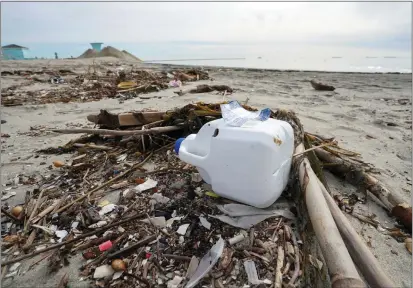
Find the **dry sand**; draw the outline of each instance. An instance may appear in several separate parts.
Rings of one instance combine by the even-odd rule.
[[[398,99],[407,98],[411,100],[412,88],[411,75],[359,74],[296,72],[279,72],[254,70],[212,69],[209,74],[215,79],[214,84],[225,84],[239,90],[227,98],[243,101],[248,97],[250,105],[258,107],[293,109],[298,115],[305,127],[306,131],[327,136],[335,136],[343,148],[354,150],[361,153],[365,161],[374,165],[383,173],[377,177],[399,194],[410,204],[412,160],[411,101],[406,105],[398,104]],[[205,94],[190,94],[180,97],[173,93],[174,89],[144,95],[144,99],[134,98],[121,104],[115,99],[102,100],[98,102],[57,104],[33,106],[2,107],[2,119],[8,122],[1,125],[1,132],[10,134],[11,138],[2,138],[2,184],[11,181],[18,174],[30,175],[33,173],[50,174],[54,171],[46,169],[53,161],[67,159],[71,155],[57,156],[53,155],[34,158],[34,151],[43,148],[61,145],[77,136],[70,135],[41,134],[37,136],[24,135],[20,133],[30,133],[30,127],[40,125],[59,128],[78,127],[93,127],[86,120],[87,115],[105,109],[114,112],[128,111],[132,109],[153,108],[162,110],[197,101],[213,102],[222,100],[222,96],[211,93]],[[374,228],[348,215],[348,217],[362,238],[371,244],[371,249],[387,274],[399,287],[411,287],[412,260],[403,243],[399,243],[394,239],[380,233]],[[2,281],[3,287],[55,287],[65,273],[69,273],[70,287],[88,287],[88,281],[79,282],[78,268],[83,261],[80,256],[74,256],[69,266],[52,275],[47,274],[46,260],[42,262],[23,275]],[[1,63],[9,69],[35,69],[43,66],[58,67],[80,71],[85,70],[89,61],[77,60],[22,61],[9,61]],[[366,213],[375,213],[382,224],[392,226],[394,222],[376,203],[369,199],[368,205],[357,205]],[[337,87],[336,92],[318,92],[313,90],[308,82],[314,76]],[[354,188],[328,174],[330,187],[333,191],[349,194],[356,192]],[[29,186],[20,186],[12,190],[17,192],[16,196],[7,201],[12,205],[23,202],[25,192],[34,188]],[[23,262],[19,273],[26,271],[29,265],[42,257],[42,255]],[[2,77],[2,87],[14,82],[23,80]],[[99,64],[121,63],[111,59],[107,59]],[[188,87],[209,82],[202,81],[195,83],[191,83]],[[398,126],[387,126],[388,121]],[[123,63],[127,66],[137,64]],[[46,165],[39,164],[46,161]]]

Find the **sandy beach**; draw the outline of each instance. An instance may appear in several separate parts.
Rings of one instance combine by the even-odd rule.
[[[205,80],[188,83],[183,89],[189,89],[201,84],[227,85],[234,89],[234,94],[225,96],[214,92],[179,96],[173,92],[179,90],[174,87],[127,100],[119,98],[85,102],[83,98],[75,96],[72,102],[42,104],[41,97],[46,101],[50,91],[76,88],[71,84],[53,84],[48,81],[50,76],[46,74],[35,75],[43,81],[35,81],[29,77],[3,72],[8,71],[32,71],[65,69],[73,72],[61,77],[67,82],[88,71],[93,64],[102,75],[119,67],[130,69],[169,70],[172,66],[162,65],[145,65],[138,62],[124,62],[110,58],[102,58],[94,64],[93,59],[59,60],[3,61],[1,83],[2,95],[11,91],[14,99],[23,100],[20,106],[2,107],[1,119],[8,122],[1,125],[1,133],[9,134],[9,138],[2,137],[1,181],[3,185],[15,179],[16,175],[49,175],[55,171],[47,169],[52,161],[69,159],[71,154],[35,156],[37,150],[62,145],[77,137],[76,135],[61,135],[43,131],[47,128],[91,128],[94,124],[87,121],[86,116],[104,109],[114,113],[150,108],[162,111],[193,102],[218,102],[224,100],[248,101],[249,105],[259,108],[280,108],[294,110],[308,132],[335,138],[343,148],[361,153],[364,161],[373,164],[381,173],[376,177],[393,191],[401,195],[407,203],[411,203],[412,167],[412,83],[411,74],[367,74],[277,71],[222,68],[205,68],[214,81]],[[394,238],[382,234],[372,226],[347,215],[362,239],[366,242],[388,276],[400,287],[411,287],[412,259],[403,242],[397,242]],[[62,268],[53,276],[47,275],[47,268],[43,261],[24,274],[30,265],[44,256],[38,256],[23,262],[18,276],[3,280],[2,287],[55,287],[63,274],[68,273],[71,287],[88,287],[89,281],[79,281],[78,269],[83,260],[80,254],[70,258],[70,265]],[[356,208],[367,214],[374,213],[383,225],[394,226],[395,221],[369,197],[366,205],[356,204]],[[327,172],[331,190],[347,195],[360,192]],[[19,185],[13,189],[17,194],[6,201],[13,206],[24,202],[25,192],[33,189],[33,185]],[[334,92],[315,91],[308,81],[314,78],[337,87]]]

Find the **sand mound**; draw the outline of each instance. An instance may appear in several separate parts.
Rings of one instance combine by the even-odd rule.
[[[79,58],[90,58],[97,57],[97,53],[98,55],[97,51],[96,51],[93,49],[87,49],[83,54],[78,57]]]
[[[122,52],[133,59],[138,61],[142,61],[142,60],[132,54],[125,50],[122,50]]]
[[[113,47],[109,46],[107,46],[99,52],[94,51],[96,50],[90,49],[86,50],[82,55],[77,58],[85,58],[104,57],[112,57],[117,58],[122,60],[133,61],[141,61],[140,59],[125,50],[121,51]]]

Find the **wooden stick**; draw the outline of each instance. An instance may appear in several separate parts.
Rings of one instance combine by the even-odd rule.
[[[86,198],[91,196],[94,192],[96,192],[123,177],[129,173],[133,171],[147,162],[152,155],[152,152],[151,154],[141,162],[136,164],[126,171],[122,173],[103,184],[98,187],[93,189],[82,196],[79,197],[58,210],[57,209],[56,213],[60,213],[65,210],[71,206],[75,203],[80,201]]]
[[[321,188],[323,195],[326,200],[330,210],[344,240],[352,258],[371,287],[385,288],[390,287],[397,287],[387,276],[376,259],[367,246],[358,235],[358,234],[349,221],[339,208],[332,197],[327,191],[322,183],[318,179],[318,183]]]
[[[43,194],[45,190],[44,188],[40,193],[35,205],[35,206],[24,228],[24,231],[27,231],[27,227],[32,218],[34,217],[40,204],[40,202],[42,198]]]
[[[163,127],[156,127],[151,129],[143,130],[133,130],[129,131],[102,129],[55,129],[50,131],[58,133],[67,134],[80,134],[87,133],[85,134],[104,135],[115,135],[119,136],[132,135],[146,135],[159,134],[167,132],[180,130],[184,128],[181,126],[167,126]]]
[[[30,221],[29,222],[30,224],[34,224],[38,222],[41,219],[52,211],[53,211],[55,207],[56,207],[59,202],[59,200],[55,200],[54,203],[41,212],[35,217]]]
[[[325,143],[318,146],[315,146],[304,151],[297,153],[296,153],[292,156],[294,157],[307,153],[307,152],[315,150],[315,149],[327,146],[333,145],[335,143],[333,142],[328,142],[330,143]]]
[[[37,228],[34,228],[30,235],[29,236],[25,244],[22,249],[23,249],[23,251],[27,252],[31,246],[36,236],[37,232]]]
[[[289,226],[288,228],[290,231],[291,237],[293,241],[295,258],[294,267],[294,272],[288,284],[288,287],[295,287],[294,284],[295,281],[299,274],[300,268],[299,253],[300,253],[297,242],[296,237],[294,233]]]
[[[124,254],[132,251],[155,240],[157,236],[156,234],[149,236],[142,240],[132,245],[118,251],[109,255],[108,256],[109,259],[113,259],[119,257]]]
[[[25,259],[30,258],[43,253],[72,243],[94,235],[97,234],[101,233],[113,227],[118,226],[133,220],[146,217],[145,213],[141,214],[139,214],[135,215],[123,220],[105,226],[99,229],[83,234],[76,238],[60,243],[53,245],[41,250],[10,260],[2,262],[1,265],[4,266],[10,265]]]
[[[1,208],[1,212],[5,214],[7,216],[13,221],[18,224],[22,223],[21,222],[20,220],[13,215],[11,214],[6,210],[2,207]]]
[[[333,288],[344,287],[366,287],[364,283],[361,279],[340,234],[325,200],[317,179],[318,179],[311,167],[310,163],[307,158],[303,158],[298,167],[300,185],[302,190],[310,219],[329,271]],[[303,143],[296,147],[296,154],[305,150]]]
[[[387,189],[381,182],[358,166],[345,160],[335,156],[324,150],[319,148],[315,150],[317,156],[322,162],[333,163],[337,165],[327,166],[326,168],[333,173],[344,178],[353,185],[359,186],[361,185],[367,189],[382,202],[388,211],[399,220],[401,221],[406,228],[412,231],[412,207],[407,203],[397,194]]]
[[[282,286],[282,270],[284,263],[284,250],[281,244],[278,246],[277,257],[276,273],[275,277],[274,288],[281,288]]]
[[[80,143],[76,143],[72,145],[75,147],[82,148],[88,148],[100,150],[104,150],[106,151],[114,149],[111,147],[101,145],[85,144]]]

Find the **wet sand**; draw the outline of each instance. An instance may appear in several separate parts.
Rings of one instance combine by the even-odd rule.
[[[268,107],[272,109],[280,108],[295,110],[304,126],[306,131],[326,136],[335,136],[343,148],[359,152],[365,161],[374,165],[382,174],[376,176],[409,203],[411,197],[412,145],[412,115],[411,106],[412,88],[411,75],[297,72],[233,69],[209,69],[210,76],[214,79],[213,84],[227,85],[235,89],[234,93],[225,98],[244,101],[249,97],[249,105],[261,108]],[[35,158],[35,150],[64,144],[77,136],[46,133],[36,129],[42,126],[49,128],[94,127],[86,119],[87,115],[106,109],[111,112],[121,112],[146,108],[164,110],[196,101],[213,102],[222,101],[224,96],[213,93],[189,94],[180,97],[173,93],[177,89],[168,89],[159,92],[142,95],[141,99],[137,98],[127,100],[120,104],[118,99],[107,99],[95,102],[77,103],[63,103],[9,107],[2,107],[1,119],[8,122],[1,125],[1,132],[9,134],[11,138],[2,138],[2,164],[1,181],[3,185],[21,174],[28,176],[34,174],[49,175],[55,171],[47,169],[52,161],[67,159],[72,155],[45,155]],[[390,278],[396,283],[397,287],[411,287],[412,283],[411,276],[412,260],[403,243],[398,243],[395,239],[380,233],[374,228],[348,215],[349,219],[363,239],[371,244],[372,251]],[[70,266],[62,268],[55,274],[51,276],[47,274],[46,260],[42,262],[23,275],[2,281],[3,287],[55,287],[65,272],[69,273],[70,287],[88,287],[88,280],[79,282],[78,268],[83,261],[80,256],[72,256]],[[38,60],[36,61],[4,61],[2,70],[15,69],[41,69],[41,67],[60,67],[85,72],[91,60]],[[384,210],[369,198],[367,205],[357,205],[365,214],[374,213],[383,225],[393,226],[394,221],[388,217]],[[327,173],[330,187],[333,191],[345,194],[357,193],[356,189]],[[21,185],[12,189],[17,195],[7,200],[10,206],[24,202],[25,192],[34,188],[29,185]],[[308,82],[315,76],[320,80],[336,87],[335,92],[323,92],[315,91]],[[26,80],[13,76],[2,76],[2,88],[21,83]],[[30,264],[44,257],[41,255],[22,263],[20,274],[25,271]],[[117,60],[109,59],[113,66],[102,63],[102,68],[115,69]],[[200,81],[188,84],[185,89],[201,84],[210,84],[210,81]],[[49,90],[52,84],[43,84],[39,89]],[[142,64],[136,63],[125,63],[138,68]],[[31,85],[21,87],[23,93]],[[407,103],[397,100],[409,98]],[[159,69],[160,65],[155,65],[151,69]]]

